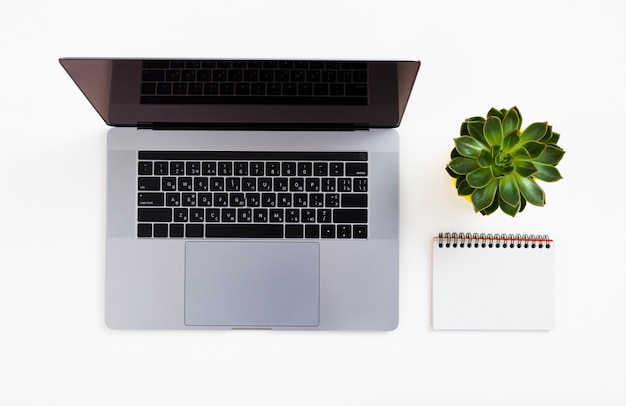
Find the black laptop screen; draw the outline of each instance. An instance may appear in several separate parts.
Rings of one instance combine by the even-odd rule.
[[[115,126],[139,126],[177,128],[292,128],[296,127],[318,129],[343,128],[398,127],[419,67],[419,62],[378,61],[298,60],[231,60],[111,59],[89,59],[63,58],[60,62],[107,124]]]

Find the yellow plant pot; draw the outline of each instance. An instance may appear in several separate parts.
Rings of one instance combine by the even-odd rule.
[[[471,196],[472,195],[467,195],[463,196],[460,196],[469,202],[472,203]],[[456,189],[456,178],[451,178],[454,186],[455,186]]]

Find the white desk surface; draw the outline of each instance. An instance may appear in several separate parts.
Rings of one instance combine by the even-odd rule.
[[[0,20],[1,54],[0,222],[0,405],[244,405],[249,404],[304,405],[590,405],[626,405],[626,261],[624,246],[626,227],[623,177],[626,146],[626,5],[608,0],[501,2],[496,0],[417,2],[402,0],[372,1],[243,1],[138,2],[114,0],[95,4],[69,0],[39,1],[5,5]],[[56,61],[62,56],[95,56],[419,59],[423,62],[401,129],[401,296],[399,329],[385,333],[297,332],[124,332],[108,330],[103,323],[104,182],[105,126]],[[431,237],[440,231],[545,232],[558,241],[555,274],[555,329],[550,332],[438,332],[431,329]],[[517,104],[527,124],[546,120],[562,135],[560,143],[568,152],[559,166],[565,179],[545,186],[548,205],[543,208],[530,207],[513,219],[499,213],[483,218],[457,197],[444,168],[462,119]]]

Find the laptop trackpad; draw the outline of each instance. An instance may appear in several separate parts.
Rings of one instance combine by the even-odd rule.
[[[199,241],[186,243],[185,282],[185,325],[200,326],[237,326],[264,327],[319,326],[319,243],[249,242],[213,242]]]

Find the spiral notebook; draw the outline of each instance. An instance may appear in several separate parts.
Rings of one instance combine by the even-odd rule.
[[[433,329],[444,330],[552,330],[554,323],[554,261],[555,243],[546,235],[479,234],[473,233],[440,233],[433,241],[432,283]]]

